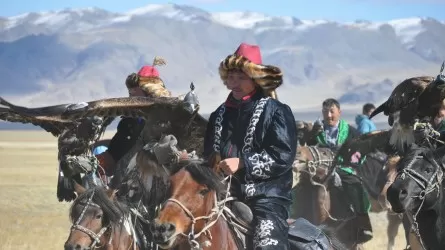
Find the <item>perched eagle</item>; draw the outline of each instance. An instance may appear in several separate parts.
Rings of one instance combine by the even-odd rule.
[[[388,117],[388,124],[392,126],[390,139],[389,143],[402,154],[406,151],[407,147],[415,141],[413,131],[415,129],[417,122],[429,121],[436,116],[445,98],[445,77],[443,73],[445,61],[442,65],[439,75],[436,78],[428,76],[422,76],[410,78],[403,81],[393,90],[389,98],[374,111],[370,116],[371,118],[382,112]]]
[[[0,97],[0,104],[7,107],[0,107],[0,120],[28,124],[32,124],[40,127],[58,138],[59,180],[58,178],[57,196],[60,201],[70,201],[75,198],[74,189],[70,180],[73,179],[81,183],[80,175],[77,171],[73,172],[68,171],[70,162],[81,159],[83,161],[88,162],[91,157],[91,150],[93,146],[97,145],[106,128],[114,119],[114,117],[106,117],[103,119],[99,117],[87,117],[74,121],[59,118],[53,115],[40,115],[39,112],[53,114],[52,112],[60,111],[68,105],[61,105],[39,108],[28,108],[14,105]],[[34,115],[26,115],[27,113]]]

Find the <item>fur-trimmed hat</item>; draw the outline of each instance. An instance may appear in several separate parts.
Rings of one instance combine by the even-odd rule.
[[[259,46],[242,43],[235,52],[235,53],[226,57],[220,64],[219,69],[219,74],[225,85],[227,79],[229,70],[236,69],[241,70],[254,80],[263,90],[266,95],[275,99],[277,98],[276,91],[275,91],[283,82],[281,69],[275,66],[269,65],[263,65]]]
[[[127,88],[140,87],[147,95],[155,97],[170,97],[171,95],[170,91],[167,90],[164,83],[160,77],[159,71],[154,66],[161,65],[166,65],[165,61],[162,57],[155,56],[152,66],[146,65],[141,68],[137,74],[133,73],[127,76],[126,83]]]

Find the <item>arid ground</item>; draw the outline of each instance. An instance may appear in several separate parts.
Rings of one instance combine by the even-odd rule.
[[[56,194],[57,171],[58,167],[57,158],[57,139],[50,134],[42,131],[0,131],[0,249],[5,250],[14,249],[44,249],[48,250],[57,249],[62,249],[69,232],[70,224],[68,216],[69,204],[58,202]],[[385,213],[371,215],[375,238],[365,245],[365,249],[374,250],[385,250],[387,241],[386,230],[387,221]],[[405,242],[403,235],[403,228],[400,226],[395,249],[403,249]],[[106,132],[105,137],[109,138],[114,131]]]

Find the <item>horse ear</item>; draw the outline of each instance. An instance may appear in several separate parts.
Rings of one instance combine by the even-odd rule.
[[[209,161],[209,166],[217,173],[221,172],[220,171],[219,164],[221,161],[221,157],[220,153],[214,152],[214,154],[213,152],[209,158],[208,163]]]
[[[74,180],[73,181],[74,185],[74,189],[78,195],[79,195],[85,192],[86,190],[83,186],[79,184]]]
[[[387,160],[387,164],[386,162],[387,168],[391,171],[392,169],[396,169],[397,165],[400,160],[400,156],[396,156],[398,155],[394,156],[390,156]]]
[[[107,196],[112,200],[114,199],[116,194],[118,190],[119,189],[107,189],[106,192]]]

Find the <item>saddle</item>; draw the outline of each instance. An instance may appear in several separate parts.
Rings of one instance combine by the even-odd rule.
[[[295,220],[288,220],[289,225],[289,229],[288,233],[290,249],[295,250],[328,250],[330,245],[330,241],[326,234],[322,230],[303,218],[299,218]],[[232,230],[231,229],[233,235],[237,240],[238,249],[246,249],[246,236],[253,236],[253,231],[251,226],[253,221],[253,214],[250,208],[244,203],[238,200],[228,201],[227,205],[224,209],[224,216]]]
[[[290,249],[301,250],[326,250],[330,249],[330,240],[322,230],[303,218],[299,218],[289,222],[289,241]]]

